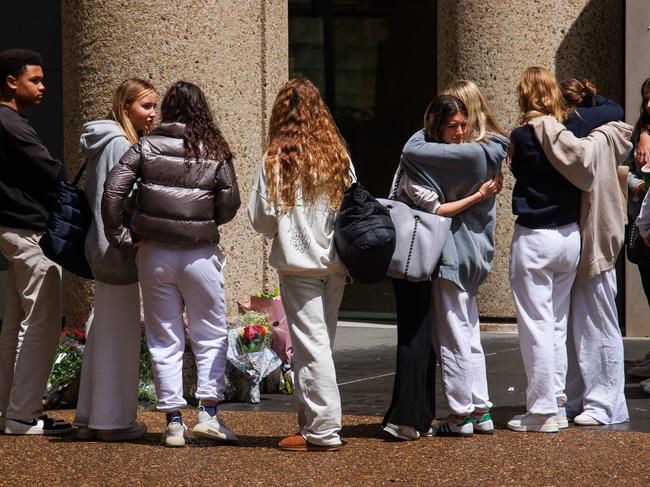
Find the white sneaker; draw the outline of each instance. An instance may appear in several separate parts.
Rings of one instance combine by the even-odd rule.
[[[461,420],[457,420],[453,414],[450,414],[445,420],[437,424],[436,429],[436,436],[449,436],[468,437],[473,435],[474,431],[473,422],[471,416],[467,416]]]
[[[72,430],[72,424],[59,420],[55,420],[44,415],[34,419],[30,422],[28,421],[14,420],[9,418],[5,418],[5,426],[4,430],[5,434],[18,435],[38,435],[61,434],[69,432]]]
[[[473,424],[473,429],[474,433],[481,434],[494,434],[494,425],[492,417],[488,411],[484,413],[472,413],[471,417]]]
[[[569,427],[569,423],[565,407],[559,407],[555,418],[559,429],[565,429]]]
[[[588,414],[583,412],[577,416],[573,420],[575,425],[584,426],[600,426],[603,424]]]
[[[541,414],[534,414],[526,413],[526,414],[514,416],[507,424],[508,429],[519,432],[536,432],[551,433],[558,432],[559,428],[556,420],[554,416],[549,416]]]
[[[192,434],[197,437],[200,438],[215,440],[223,442],[237,442],[240,440],[235,433],[231,431],[217,415],[211,416],[201,408],[200,408],[198,413],[197,424],[192,430]]]
[[[397,439],[407,441],[412,440],[416,440],[420,438],[420,434],[416,428],[408,426],[402,425],[396,425],[392,423],[386,423],[382,428],[385,432]]]
[[[164,445],[168,447],[181,447],[185,446],[185,437],[187,433],[187,428],[185,424],[179,422],[173,421],[168,423],[165,431],[162,437]]]

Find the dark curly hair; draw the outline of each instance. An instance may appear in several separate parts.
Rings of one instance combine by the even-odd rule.
[[[183,140],[185,152],[186,163],[190,163],[193,158],[198,163],[201,159],[205,160],[230,161],[232,157],[228,144],[214,120],[206,99],[201,89],[192,83],[182,81],[178,81],[168,89],[162,101],[161,108],[161,118],[163,123],[183,123],[187,126]]]

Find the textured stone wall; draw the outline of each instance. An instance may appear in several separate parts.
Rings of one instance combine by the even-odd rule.
[[[474,80],[483,88],[489,99],[495,116],[507,132],[515,127],[519,113],[516,98],[516,85],[523,70],[529,66],[542,66],[554,71],[560,80],[571,76],[586,77],[594,82],[601,93],[621,102],[623,90],[623,38],[624,32],[623,3],[617,0],[537,0],[525,2],[517,0],[438,0],[438,88],[442,89],[454,79],[467,78]],[[507,185],[498,199],[497,245],[494,270],[479,292],[480,311],[483,316],[498,317],[514,316],[508,276],[508,256],[514,221],[511,211],[512,176],[508,175]]]
[[[84,122],[104,117],[108,111],[113,91],[121,81],[129,77],[142,77],[154,83],[161,98],[169,84],[181,79],[199,84],[206,93],[216,118],[235,154],[235,165],[244,205],[235,220],[222,228],[222,245],[229,258],[225,271],[227,296],[231,311],[236,300],[275,282],[266,265],[266,243],[254,234],[247,219],[245,207],[253,176],[264,149],[267,118],[276,90],[287,77],[288,35],[286,0],[161,0],[154,2],[139,0],[62,0],[63,31],[64,119],[65,159],[68,167],[75,168],[82,162],[77,142]],[[83,320],[88,310],[92,291],[89,284],[73,280],[67,284],[67,321],[77,323]]]

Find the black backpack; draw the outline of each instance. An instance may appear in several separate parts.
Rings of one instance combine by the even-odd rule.
[[[85,255],[85,239],[92,221],[92,213],[85,195],[84,191],[76,187],[86,167],[85,162],[72,183],[63,180],[59,182],[59,187],[54,208],[50,215],[45,231],[39,242],[41,248],[45,256],[59,265],[66,270],[86,279],[93,279],[93,275]]]
[[[335,224],[334,242],[339,256],[348,269],[352,277],[362,283],[374,283],[385,277],[395,249],[396,241],[395,229],[388,210],[357,182],[354,182],[345,192]]]

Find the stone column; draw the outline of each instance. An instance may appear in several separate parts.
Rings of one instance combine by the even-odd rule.
[[[161,97],[170,84],[178,80],[194,82],[204,90],[210,102],[216,119],[233,151],[243,204],[235,220],[222,228],[222,245],[228,257],[226,270],[226,290],[230,311],[238,298],[274,285],[266,267],[266,243],[255,235],[249,224],[245,208],[253,176],[264,150],[268,115],[276,91],[288,74],[288,17],[286,0],[162,0],[155,2],[140,0],[62,0],[63,33],[63,59],[65,160],[71,169],[82,163],[78,143],[83,123],[106,116],[110,105],[112,93],[120,82],[129,77],[141,77],[152,81]],[[80,323],[85,317],[90,305],[92,291],[90,285],[76,281],[68,283],[66,312],[69,322]]]
[[[493,112],[504,129],[509,132],[516,126],[519,113],[516,97],[516,85],[523,70],[529,66],[543,66],[555,72],[559,80],[574,76],[587,78],[595,83],[601,94],[622,102],[623,84],[623,55],[624,35],[623,4],[617,0],[550,0],[523,2],[516,0],[439,0],[438,5],[438,85],[439,91],[454,79],[467,78],[476,81],[488,96]],[[493,272],[478,294],[481,315],[487,317],[514,317],[508,274],[508,257],[514,222],[511,210],[512,177],[508,174],[507,185],[497,201],[497,245]]]

